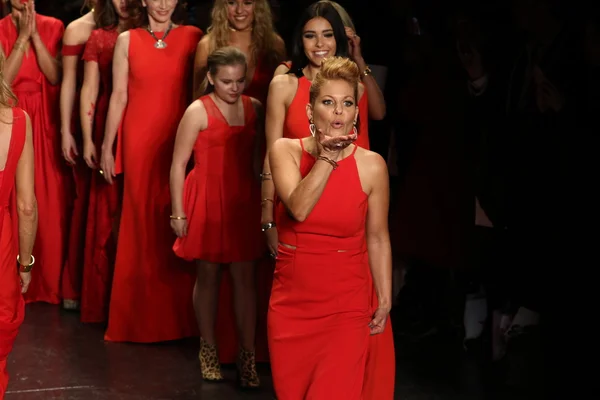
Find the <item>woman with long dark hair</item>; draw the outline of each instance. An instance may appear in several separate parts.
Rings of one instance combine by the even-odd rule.
[[[104,137],[105,122],[107,117],[109,100],[112,92],[112,65],[114,49],[118,36],[125,31],[128,23],[126,4],[126,0],[102,0],[95,9],[99,28],[92,32],[83,55],[84,65],[84,80],[81,92],[80,113],[83,136],[83,157],[87,168],[94,172],[91,179],[87,215],[87,226],[85,239],[84,264],[81,304],[81,321],[86,322],[106,322],[108,315],[109,296],[116,249],[116,240],[118,229],[118,215],[121,190],[121,179],[117,179],[117,184],[109,185],[98,172],[98,153]]]
[[[116,41],[113,60],[113,84],[102,147],[99,171],[110,185],[115,184],[116,174],[123,173],[123,197],[106,340],[149,343],[173,340],[196,335],[197,329],[192,301],[192,293],[195,280],[192,266],[177,258],[170,247],[175,238],[170,227],[170,207],[169,174],[177,126],[191,99],[192,66],[195,48],[202,35],[198,28],[180,25],[175,17],[179,7],[178,0],[132,0],[128,12],[133,24],[141,27],[122,32]]]

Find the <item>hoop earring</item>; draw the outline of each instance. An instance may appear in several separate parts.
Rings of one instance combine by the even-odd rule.
[[[358,133],[356,125],[354,125],[353,128],[353,134],[358,136]]]
[[[312,136],[312,137],[316,137],[316,128],[314,124],[312,123],[310,123],[309,128],[310,132]]]

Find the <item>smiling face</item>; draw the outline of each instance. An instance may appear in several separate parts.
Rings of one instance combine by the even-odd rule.
[[[317,17],[308,21],[305,25],[303,30],[302,39],[303,48],[306,56],[311,64],[318,67],[323,59],[335,55],[337,47],[332,26],[325,18]]]
[[[254,21],[254,15],[255,3],[251,0],[227,0],[226,3],[228,21],[231,27],[239,31],[247,30],[251,28]]]
[[[307,115],[310,121],[319,129],[326,133],[329,128],[329,136],[342,136],[351,134],[358,117],[358,111],[357,102],[355,96],[355,90],[349,82],[340,79],[338,80],[329,80],[324,82],[313,104],[307,105]]]
[[[232,65],[225,65],[218,67],[215,75],[208,73],[207,77],[209,81],[214,88],[215,95],[224,101],[231,104],[236,102],[244,91],[246,83],[246,66],[242,64],[236,64]]]
[[[155,21],[159,23],[166,23],[170,21],[179,0],[142,0],[143,7],[146,7],[148,17]]]

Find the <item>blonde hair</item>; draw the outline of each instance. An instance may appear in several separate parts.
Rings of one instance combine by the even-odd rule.
[[[17,105],[17,98],[12,91],[10,87],[4,78],[4,66],[5,58],[4,53],[0,48],[0,107],[12,107]]]
[[[328,3],[332,5],[338,13],[345,27],[351,28],[353,31],[357,31],[356,30],[355,26],[351,18],[345,9],[338,3],[334,1],[326,0],[320,0],[319,3]]]
[[[251,58],[254,63],[261,56],[269,57],[273,63],[278,63],[284,55],[276,47],[276,33],[273,24],[273,20],[270,6],[267,0],[254,0],[254,18],[252,31]],[[227,13],[227,0],[215,0],[211,13],[211,24],[207,30],[209,37],[209,52],[229,45],[229,40],[230,28]]]
[[[360,80],[360,71],[356,63],[348,58],[342,57],[331,57],[324,59],[321,63],[321,68],[314,78],[310,88],[310,104],[314,106],[316,99],[320,92],[322,87],[327,81],[340,80],[347,82],[354,90],[354,95],[357,102],[358,100],[358,87]]]

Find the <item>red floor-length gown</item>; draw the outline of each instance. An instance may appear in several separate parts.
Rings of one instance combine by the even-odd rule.
[[[365,386],[372,388],[367,392],[371,393],[373,399],[377,400],[379,394],[383,400],[388,398],[388,388],[393,387],[394,371],[386,371],[378,369],[378,364],[391,364],[393,360],[393,351],[394,345],[391,325],[384,333],[373,338],[369,343],[369,348],[367,370]],[[294,99],[287,110],[284,128],[284,138],[304,138],[310,135],[308,128],[309,124],[306,115],[306,106],[309,102],[310,81],[305,77],[300,77],[298,81],[298,87]],[[358,103],[360,119],[359,137],[356,143],[361,147],[369,149],[368,128],[368,101],[366,90]],[[373,306],[377,306],[377,298],[374,288],[372,288],[371,295]],[[381,384],[382,381],[393,382],[388,384]]]
[[[90,187],[85,242],[85,250],[81,305],[81,321],[88,323],[106,322],[108,318],[108,312],[116,249],[116,242],[113,236],[113,227],[118,214],[121,192],[121,176],[117,177],[115,184],[109,185],[97,171],[92,174]],[[117,29],[96,29],[92,33],[87,43],[83,57],[85,62],[94,62],[98,64],[100,76],[100,85],[95,107],[93,131],[93,140],[96,147],[97,154],[101,154],[101,147],[104,137],[104,131],[110,97],[112,90],[112,64],[114,49],[119,33]]]
[[[277,206],[279,242],[296,247],[279,246],[268,320],[272,376],[278,400],[327,399],[352,400],[393,400],[394,380],[389,378],[395,371],[394,349],[392,344],[374,365],[370,365],[370,343],[382,335],[371,336],[368,325],[377,307],[372,300],[372,279],[366,242],[365,229],[369,198],[363,191],[354,154],[359,146],[355,146],[351,155],[338,162],[339,167],[331,175],[319,200],[305,221],[297,222],[290,218],[282,203]],[[302,149],[300,172],[304,178],[314,166],[315,158],[304,150],[303,140],[299,139]],[[385,331],[391,333],[389,319]]]
[[[89,168],[81,156],[72,168],[74,187],[74,196],[70,205],[71,214],[66,257],[62,275],[62,294],[64,299],[71,300],[80,300],[81,294],[84,259],[85,228],[86,224],[91,173]],[[71,125],[71,131],[81,155],[82,151],[82,139],[80,115],[80,93],[83,80],[83,62],[82,57],[86,43],[77,45],[62,45],[62,56],[72,56],[78,58],[76,88]]]
[[[30,47],[23,58],[23,62],[15,79],[12,83],[12,89],[19,101],[19,106],[27,112],[31,119],[35,157],[35,189],[39,218],[37,235],[33,253],[36,259],[36,278],[32,282],[25,296],[27,302],[43,302],[58,304],[62,301],[61,284],[62,269],[65,261],[68,227],[68,208],[72,195],[72,176],[61,154],[59,99],[60,95],[60,85],[51,85],[40,70],[34,49]],[[57,19],[36,14],[37,30],[44,44],[52,56],[58,56],[64,28],[62,22]],[[9,15],[0,21],[0,42],[6,55],[9,56],[18,37],[17,30]]]
[[[226,364],[235,362],[239,350],[237,335],[235,317],[233,310],[233,292],[230,274],[223,272],[219,297],[219,304],[222,311],[217,314],[216,334],[219,339],[219,356],[221,363]],[[273,277],[274,261],[267,255],[265,245],[260,245],[266,255],[259,260],[256,267],[257,299],[256,359],[257,362],[269,362],[266,324],[268,307]],[[265,108],[269,85],[275,70],[276,64],[270,64],[264,56],[258,58],[253,76],[243,94],[258,99]],[[260,230],[260,219],[254,229],[262,238],[264,244],[264,235]]]
[[[26,132],[26,121],[24,112],[20,109],[13,107],[13,123],[9,148],[5,165],[0,167],[0,399],[3,399],[8,383],[8,375],[6,371],[7,358],[11,351],[20,327],[24,319],[25,310],[23,297],[21,293],[20,278],[18,273],[16,260],[18,245],[18,234],[15,228],[18,224],[14,206],[15,188],[15,175],[18,162],[24,147]]]
[[[210,94],[200,98],[205,108],[208,118],[208,128],[200,132],[194,147],[194,168],[186,178],[184,193],[184,207],[189,223],[187,236],[175,240],[174,251],[178,256],[187,260],[199,260],[222,264],[257,260],[264,253],[265,245],[260,231],[256,232],[256,226],[260,226],[260,183],[253,173],[254,147],[256,136],[256,114],[250,97],[242,96],[245,122],[243,126],[230,126]]]
[[[172,29],[166,40],[167,48],[155,49],[155,40],[146,29],[130,29],[128,103],[118,141],[116,168],[124,173],[123,203],[109,313],[108,329],[105,335],[106,340],[150,343],[173,340],[197,335],[198,331],[193,307],[192,294],[195,281],[195,267],[177,257],[171,249],[175,238],[170,225],[171,208],[169,178],[175,138],[179,122],[188,105],[195,48],[203,33],[196,27],[183,26]],[[158,38],[164,33],[155,32]]]

